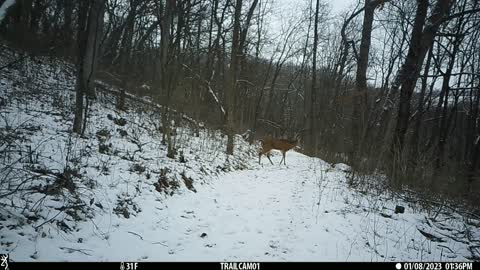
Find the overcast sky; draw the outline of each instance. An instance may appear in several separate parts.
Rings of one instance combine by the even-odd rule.
[[[272,13],[266,22],[270,37],[274,37],[281,33],[281,29],[287,25],[291,20],[293,18],[298,15],[301,16],[303,10],[309,1],[312,1],[312,5],[315,5],[315,0],[271,0],[270,5],[271,3]],[[346,10],[352,11],[359,0],[319,0],[323,3],[327,3],[331,11],[328,17],[332,18],[339,15]],[[270,57],[275,44],[270,44],[274,46],[267,45],[264,49],[263,53],[266,58]]]
[[[330,4],[333,13],[338,14],[342,11],[348,8],[357,3],[357,0],[330,0],[326,1]]]
[[[270,26],[273,32],[279,32],[281,26],[283,21],[291,17],[290,15],[301,14],[301,8],[305,7],[307,1],[312,1],[313,5],[315,5],[315,0],[273,0],[272,4],[273,12],[270,22]],[[353,10],[354,7],[358,0],[320,0],[321,2],[326,3],[330,6],[331,12],[329,17],[333,17],[338,15],[347,10]]]
[[[325,2],[329,4],[332,9],[332,13],[337,14],[349,7],[357,3],[358,0],[322,0],[320,1]],[[297,5],[299,5],[297,4],[303,0],[274,0],[275,6],[282,6],[293,7]]]

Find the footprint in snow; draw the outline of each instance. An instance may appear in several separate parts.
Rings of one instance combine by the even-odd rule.
[[[277,249],[279,244],[279,242],[277,241],[269,241],[269,247],[273,249]]]

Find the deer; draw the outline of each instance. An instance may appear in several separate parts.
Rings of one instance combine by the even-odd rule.
[[[299,134],[297,134],[294,140],[281,139],[277,139],[272,137],[266,137],[260,140],[261,144],[261,148],[259,152],[259,164],[261,164],[261,156],[265,154],[269,160],[272,165],[274,164],[270,158],[270,151],[273,150],[280,150],[283,156],[281,161],[279,165],[281,165],[283,160],[285,166],[286,165],[285,156],[286,156],[286,152],[298,145],[299,139]]]

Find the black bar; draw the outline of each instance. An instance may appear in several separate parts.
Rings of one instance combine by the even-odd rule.
[[[471,265],[471,268],[459,268],[463,262],[457,262],[449,268],[445,268],[448,263],[430,262],[379,262],[381,263],[373,262],[254,262],[250,261],[246,262],[123,262],[123,269],[121,262],[14,262],[10,261],[9,266],[9,270],[22,270],[45,269],[54,270],[58,269],[67,270],[86,270],[91,269],[120,270],[179,269],[186,267],[190,270],[197,269],[226,270],[247,270],[310,269],[332,269],[336,270],[343,269],[362,269],[365,267],[372,269],[399,270],[399,265],[401,270],[464,270],[479,269],[479,262],[466,262]]]

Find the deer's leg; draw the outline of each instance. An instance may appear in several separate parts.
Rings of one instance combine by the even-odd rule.
[[[266,155],[272,165],[274,165],[270,158],[270,153],[269,151]]]
[[[282,152],[282,160],[281,160],[279,165],[283,164],[282,163],[283,160],[284,162],[285,158],[285,152],[284,151],[280,151]]]
[[[264,153],[266,155],[272,165],[273,165],[273,163],[270,158],[270,151],[266,151],[262,150],[259,153],[259,164],[261,164],[261,157]]]

